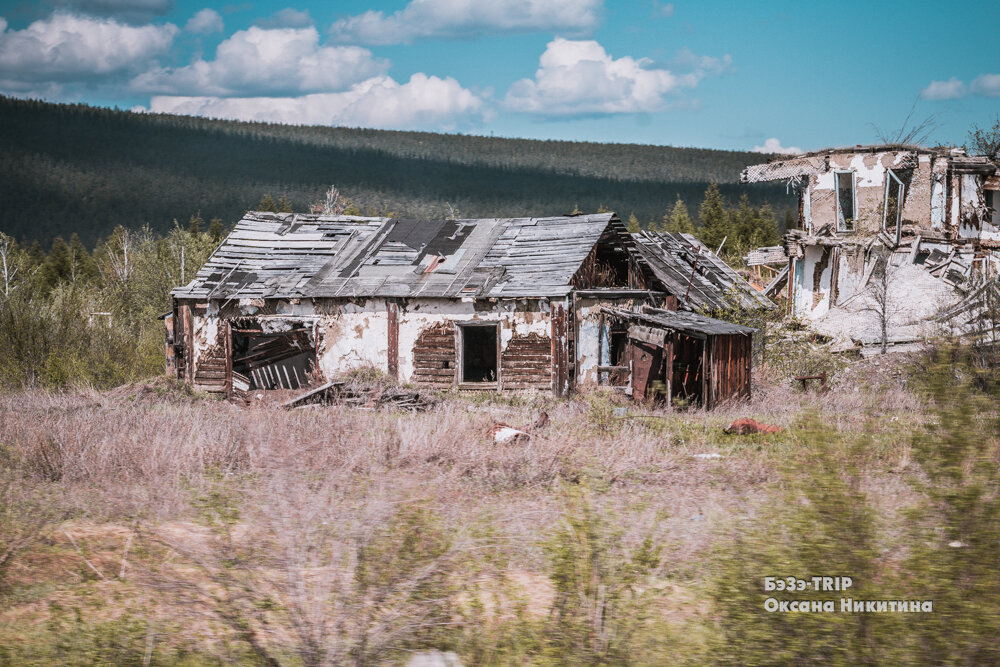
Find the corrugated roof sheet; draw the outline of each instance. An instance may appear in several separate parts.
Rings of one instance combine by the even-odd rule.
[[[454,220],[417,220],[250,212],[238,223],[190,284],[174,290],[172,295],[183,298],[410,297],[508,297],[561,296],[571,291],[570,281],[614,217],[614,213],[542,218],[505,218]]]
[[[614,316],[630,321],[639,321],[652,326],[693,336],[706,335],[750,335],[756,331],[752,328],[712,318],[692,312],[667,310],[647,308],[642,312],[638,312],[604,306],[603,310]]]
[[[690,234],[645,231],[633,234],[637,249],[650,268],[669,293],[677,296],[679,307],[695,310],[728,308],[734,305],[748,309],[777,307],[771,301],[755,289],[700,241]]]

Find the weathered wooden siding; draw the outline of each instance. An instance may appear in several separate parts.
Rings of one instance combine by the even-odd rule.
[[[457,364],[455,324],[447,321],[434,324],[423,329],[420,333],[413,347],[413,373],[410,380],[415,384],[440,388],[450,388],[454,384]]]
[[[552,359],[550,338],[534,333],[524,335],[514,335],[501,355],[501,375],[503,389],[551,388],[551,377]]]
[[[710,344],[710,368],[709,393],[705,408],[712,409],[721,402],[738,398],[749,398],[751,391],[750,371],[751,373],[752,340],[751,336],[735,335],[719,335],[712,337]]]
[[[197,390],[213,393],[222,393],[226,392],[227,372],[227,358],[225,346],[221,344],[217,344],[203,350],[198,360],[195,375],[195,386]]]

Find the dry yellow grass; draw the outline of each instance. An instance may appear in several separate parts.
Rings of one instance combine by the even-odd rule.
[[[11,602],[0,614],[0,641],[15,641],[49,616],[53,601],[63,608],[78,605],[98,619],[139,610],[164,628],[180,622],[174,594],[181,584],[209,588],[189,595],[190,641],[210,652],[227,625],[197,605],[206,603],[205,590],[224,591],[227,581],[211,571],[223,549],[263,549],[269,566],[249,575],[262,592],[307,611],[300,623],[309,626],[315,596],[341,594],[351,586],[339,568],[352,568],[350,550],[336,551],[339,541],[363,541],[400,506],[430,507],[463,550],[500,552],[509,584],[526,596],[531,614],[547,608],[550,597],[541,545],[564,512],[566,489],[583,488],[626,552],[648,535],[664,547],[662,612],[680,625],[706,612],[697,591],[709,574],[703,567],[715,540],[729,527],[752,519],[781,477],[780,469],[792,451],[808,445],[797,426],[807,414],[841,431],[872,436],[864,468],[867,484],[888,522],[906,505],[912,492],[897,474],[908,466],[908,436],[922,412],[922,402],[892,374],[870,387],[861,368],[827,393],[803,392],[789,386],[758,386],[753,401],[715,410],[672,413],[642,408],[596,392],[562,403],[541,397],[451,397],[427,413],[378,412],[333,407],[285,411],[271,404],[242,408],[218,401],[180,396],[174,390],[52,393],[37,391],[0,394],[0,449],[10,481],[26,499],[43,487],[63,513],[39,531],[39,539],[17,556],[6,577]],[[549,412],[550,424],[525,444],[498,446],[488,436],[493,421],[529,425],[543,408]],[[784,432],[767,436],[727,436],[722,428],[743,415],[783,426]],[[297,624],[271,623],[263,642],[306,642]],[[228,508],[235,512],[221,533],[206,511],[216,518]],[[627,418],[614,416],[615,405],[629,406]],[[235,495],[220,500],[218,487]],[[695,457],[717,452],[718,460]]]

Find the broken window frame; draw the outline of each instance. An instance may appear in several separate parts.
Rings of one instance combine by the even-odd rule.
[[[834,193],[836,205],[837,232],[851,232],[855,231],[855,224],[857,208],[856,193],[856,180],[855,171],[851,170],[834,170]],[[851,216],[847,217],[842,214],[841,205],[841,177],[844,175],[850,175],[851,181]]]
[[[894,224],[895,230],[895,243],[898,245],[901,239],[901,232],[902,220],[901,215],[905,198],[905,184],[901,178],[891,169],[887,169],[887,173],[884,193],[882,231],[889,232],[889,194],[891,185],[895,182],[898,186],[898,193]]]
[[[478,321],[456,322],[457,350],[457,362],[456,375],[458,387],[477,388],[501,388],[501,352],[500,348],[501,334],[501,326],[499,321]],[[495,365],[495,379],[483,381],[468,380],[465,376],[466,369],[465,359],[466,331],[470,328],[491,328],[495,330],[496,350],[494,361]]]
[[[983,190],[984,199],[988,210],[984,221],[996,226],[1000,226],[1000,190],[996,190],[985,188]]]

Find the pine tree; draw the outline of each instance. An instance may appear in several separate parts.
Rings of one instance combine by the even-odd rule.
[[[52,247],[43,264],[42,273],[45,284],[49,287],[54,287],[63,282],[70,282],[73,271],[73,264],[69,247],[61,236],[57,236],[53,241]]]
[[[780,231],[786,232],[789,230],[797,228],[797,222],[790,209],[784,209],[783,224],[783,229]]]
[[[188,231],[193,235],[199,235],[202,231],[204,220],[200,215],[200,211],[189,218]]]
[[[74,282],[79,279],[89,280],[97,277],[97,268],[93,257],[82,242],[77,233],[73,233],[68,244],[68,249],[71,262],[71,280]]]
[[[633,212],[630,215],[627,222],[627,228],[628,232],[632,233],[636,233],[640,231],[640,227],[638,219]]]
[[[224,231],[222,221],[219,217],[213,217],[210,222],[208,230],[208,234],[214,244],[220,243],[224,235]]]
[[[286,213],[293,213],[294,209],[287,195],[283,194],[280,199],[278,203],[277,212]]]
[[[685,204],[679,194],[670,213],[663,216],[663,231],[675,233],[680,233],[695,234],[695,228]]]
[[[737,207],[729,213],[731,229],[730,246],[741,252],[747,249],[760,246],[756,241],[757,235],[757,211],[750,205],[748,195],[745,193],[741,196]]]
[[[704,198],[699,210],[699,218],[700,222],[699,237],[714,253],[727,237],[732,237],[732,227],[717,183],[712,182],[706,190]]]
[[[776,221],[773,210],[769,204],[766,203],[758,209],[757,222],[757,229],[758,233],[757,246],[773,246],[780,243],[780,237]]]
[[[278,210],[277,205],[270,194],[264,194],[260,200],[256,208],[257,211],[266,212],[277,212]]]

